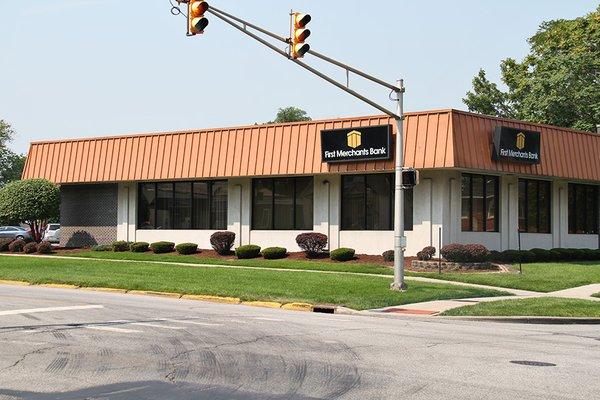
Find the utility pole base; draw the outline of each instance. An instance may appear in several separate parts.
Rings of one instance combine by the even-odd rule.
[[[390,286],[390,290],[395,291],[403,292],[407,290],[407,286],[405,282],[401,283],[392,282]]]

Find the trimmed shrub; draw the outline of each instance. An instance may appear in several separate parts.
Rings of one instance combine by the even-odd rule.
[[[174,251],[175,244],[173,242],[159,241],[161,242],[157,242],[153,243],[149,246],[152,251],[156,254],[159,254],[170,253]]]
[[[51,243],[47,241],[40,242],[42,243],[37,244],[37,253],[42,254],[50,254],[54,251],[53,250]]]
[[[533,252],[529,250],[523,250],[519,252],[520,263],[532,263],[537,261],[538,260],[535,252]]]
[[[440,251],[441,256],[448,261],[453,262],[468,262],[468,257],[469,259],[468,253],[464,245],[456,243],[454,244],[450,244],[442,247]]]
[[[468,262],[475,263],[484,262],[489,259],[490,253],[486,247],[480,244],[450,244],[443,247],[440,251],[440,253],[445,260],[452,262]]]
[[[301,249],[306,253],[307,257],[311,258],[316,257],[321,254],[327,245],[328,240],[327,236],[321,233],[311,232],[307,233],[304,233],[297,235],[296,242]]]
[[[335,261],[339,261],[343,262],[353,260],[355,255],[355,250],[350,248],[339,248],[330,252],[330,258]]]
[[[597,250],[593,250],[594,258],[595,262],[596,261],[600,260],[600,249],[595,249]]]
[[[128,242],[124,241],[114,241],[112,244],[112,250],[115,252],[125,252],[130,250],[130,245]]]
[[[236,248],[235,250],[235,254],[238,259],[248,259],[255,258],[259,256],[261,251],[261,247],[260,246],[249,244],[251,245],[244,245]]]
[[[423,261],[427,261],[431,260],[436,253],[436,248],[432,246],[427,246],[417,253],[417,256],[418,260]]]
[[[17,240],[12,241],[8,246],[9,251],[13,253],[18,253],[22,252],[26,243],[25,241],[21,239],[17,239]]]
[[[543,249],[539,248],[534,248],[530,250],[529,250],[535,257],[535,261],[542,262],[548,262],[553,260],[553,255],[550,250]]]
[[[130,248],[131,252],[139,253],[143,253],[148,251],[149,247],[149,243],[145,242],[135,242],[130,245]]]
[[[12,243],[13,239],[4,238],[0,238],[0,252],[5,252],[9,250],[9,245]]]
[[[263,258],[268,259],[281,259],[286,257],[287,255],[287,250],[286,248],[278,247],[270,247],[262,250],[261,254],[262,254]]]
[[[221,255],[226,255],[230,254],[235,240],[235,233],[228,231],[221,231],[211,234],[210,241],[211,245],[216,252]]]
[[[495,250],[491,250],[488,257],[488,261],[497,262],[503,261],[501,259],[501,252]]]
[[[393,262],[395,253],[394,250],[386,250],[382,255],[384,261],[389,262]]]
[[[175,248],[178,253],[182,255],[189,255],[196,254],[196,253],[198,249],[198,245],[193,243],[180,243],[182,244],[178,244]]]
[[[23,252],[26,254],[32,254],[36,252],[37,250],[37,244],[34,242],[29,242],[23,246]]]
[[[489,254],[489,250],[484,246],[480,244],[466,244],[464,246],[467,252],[468,256],[467,262],[472,262],[476,263],[483,262],[487,261]]]
[[[112,251],[112,246],[110,245],[96,245],[91,248],[92,251],[99,252],[107,252]]]

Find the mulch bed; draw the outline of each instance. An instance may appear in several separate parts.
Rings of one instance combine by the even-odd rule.
[[[386,267],[393,268],[393,262],[384,261],[382,255],[373,255],[357,254],[353,260],[345,262],[351,264],[372,264]],[[304,252],[291,252],[283,259],[327,263],[342,263],[330,259],[328,254],[324,254],[319,257],[310,259],[306,257]],[[205,258],[224,260],[235,260],[236,258],[233,253],[223,256],[211,249],[203,249],[198,251],[195,256],[200,259],[207,259]],[[429,269],[412,269],[412,262],[417,257],[405,257],[405,268],[407,271],[420,272],[437,272],[437,265]],[[86,248],[82,249],[66,248],[55,248],[54,250],[56,255],[67,254],[74,255],[81,252],[90,250]],[[493,272],[488,270],[480,270],[467,269],[461,270],[450,271],[454,273]],[[437,259],[433,259],[432,262],[437,262]],[[507,272],[502,270],[499,272]]]

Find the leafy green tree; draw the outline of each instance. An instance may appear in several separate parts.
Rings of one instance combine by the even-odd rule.
[[[25,160],[25,156],[17,154],[8,149],[7,144],[14,138],[14,131],[10,125],[3,120],[0,120],[0,187],[12,181],[20,179],[24,166]]]
[[[463,100],[471,111],[503,117],[520,119],[538,123],[544,123],[582,130],[593,131],[600,120],[600,5],[596,10],[585,16],[570,20],[563,19],[543,22],[537,33],[528,40],[531,52],[520,62],[509,57],[501,62],[501,77],[508,90],[504,92],[486,78],[485,71],[481,70],[473,80],[473,87]]]
[[[279,110],[274,121],[269,122],[272,123],[284,123],[293,122],[310,121],[311,119],[307,114],[307,112],[299,108],[291,106],[292,107],[279,108]]]
[[[30,227],[34,240],[38,242],[41,241],[41,234],[48,221],[58,218],[59,212],[60,196],[58,187],[48,180],[40,179],[31,179],[12,182],[0,189],[0,220],[5,221],[14,221],[26,223]]]

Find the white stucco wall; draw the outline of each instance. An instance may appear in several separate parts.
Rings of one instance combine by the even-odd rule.
[[[500,232],[462,232],[460,227],[461,205],[460,181],[461,173],[453,170],[421,171],[419,184],[414,190],[413,231],[407,231],[407,255],[414,255],[425,246],[432,245],[439,249],[440,229],[442,245],[453,243],[481,243],[493,250],[518,249],[518,176],[502,176],[500,180]],[[358,253],[377,254],[393,248],[393,231],[340,231],[341,212],[340,207],[341,187],[341,175],[326,174],[315,176],[314,197],[314,231],[328,235],[331,249],[342,247],[353,247]],[[228,230],[236,232],[236,245],[253,243],[262,247],[281,246],[291,251],[299,251],[294,238],[302,231],[261,231],[251,230],[251,178],[234,178],[229,180],[228,215]],[[118,237],[123,240],[152,242],[162,240],[169,240],[177,243],[186,242],[197,242],[201,248],[210,248],[209,237],[214,231],[136,230],[137,183],[119,184],[119,214]],[[555,180],[552,186],[552,234],[521,234],[522,249],[563,247],[598,248],[598,235],[568,235],[567,194],[567,182]]]

